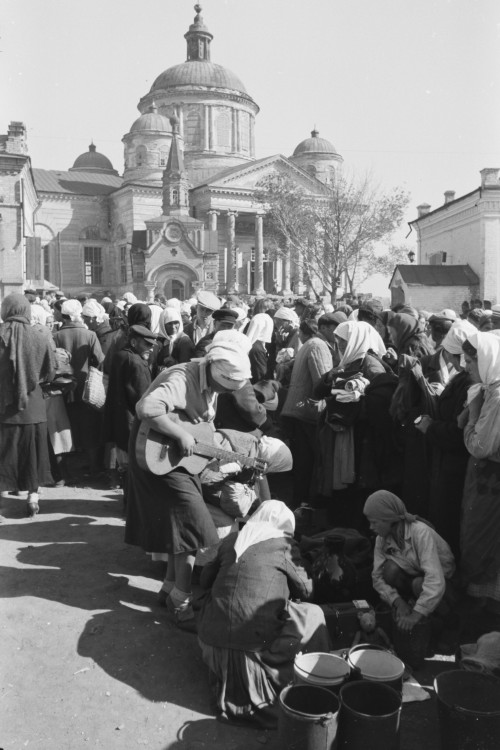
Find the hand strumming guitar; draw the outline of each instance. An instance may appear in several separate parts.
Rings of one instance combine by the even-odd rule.
[[[194,437],[189,433],[185,431],[178,435],[176,439],[181,453],[186,456],[190,456],[193,454],[196,441]]]

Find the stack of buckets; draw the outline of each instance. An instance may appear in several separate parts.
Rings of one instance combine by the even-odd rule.
[[[295,677],[294,684],[287,687],[281,692],[279,729],[282,747],[291,750],[395,750],[399,747],[399,732],[404,664],[387,650],[361,643],[349,651],[346,660],[335,654],[325,653],[300,654],[295,658],[294,673]]]

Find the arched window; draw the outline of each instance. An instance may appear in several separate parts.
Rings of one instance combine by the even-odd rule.
[[[306,171],[311,175],[315,177],[317,173],[317,169],[315,165],[313,164],[308,164],[306,167]]]
[[[216,119],[216,129],[217,147],[223,147],[230,148],[231,144],[231,122],[229,114],[225,112],[221,112]]]
[[[173,190],[172,188],[172,205],[178,205],[179,200],[179,196],[178,191],[175,187]]]
[[[168,150],[161,150],[159,156],[159,162],[160,166],[165,167],[168,159]]]

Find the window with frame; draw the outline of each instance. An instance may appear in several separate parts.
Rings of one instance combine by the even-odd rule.
[[[84,283],[87,284],[98,285],[102,283],[102,274],[103,270],[102,265],[102,247],[84,246]]]
[[[50,250],[50,246],[51,245],[47,244],[43,246],[43,279],[50,281],[50,256],[49,254]]]
[[[127,246],[120,246],[120,283],[127,283],[128,279],[127,266]]]

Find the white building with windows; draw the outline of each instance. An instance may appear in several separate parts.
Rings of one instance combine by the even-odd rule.
[[[186,34],[187,60],[164,70],[137,104],[140,114],[122,140],[124,147],[124,169],[121,175],[93,143],[67,170],[41,170],[30,164],[25,124],[12,121],[7,135],[0,138],[0,295],[28,286],[50,283],[73,295],[83,291],[120,293],[132,289],[140,299],[157,294],[187,298],[200,287],[220,292],[301,292],[301,277],[291,258],[272,259],[265,249],[265,213],[253,197],[258,181],[276,172],[289,175],[311,196],[320,196],[344,161],[332,145],[314,129],[289,158],[281,155],[255,159],[255,135],[258,106],[236,74],[211,60],[212,35],[203,22],[200,5],[195,6],[196,15]]]

